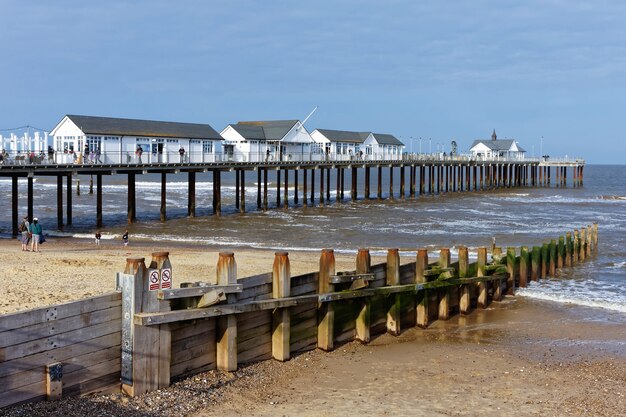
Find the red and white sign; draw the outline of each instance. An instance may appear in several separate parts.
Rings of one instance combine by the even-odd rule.
[[[162,269],[161,272],[161,288],[164,289],[172,288],[171,277],[171,269],[167,268],[168,269]]]
[[[159,290],[160,286],[161,277],[160,276],[159,270],[157,270],[151,269],[153,270],[149,270],[149,290],[151,291],[155,291]]]

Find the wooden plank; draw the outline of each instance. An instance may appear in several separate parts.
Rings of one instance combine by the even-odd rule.
[[[266,324],[260,325],[256,327],[248,329],[244,333],[239,329],[238,336],[238,344],[241,344],[251,339],[256,339],[260,337],[264,337],[272,334],[272,320]]]
[[[72,372],[63,375],[64,385],[66,390],[71,391],[71,387],[82,384],[91,380],[96,380],[112,373],[117,373],[118,379],[121,368],[121,358],[116,358],[111,360],[103,362]]]
[[[120,373],[118,370],[95,379],[91,379],[65,389],[68,395],[85,395],[94,393],[103,394],[119,393],[121,390]]]
[[[242,351],[239,355],[240,359],[240,363],[244,363],[257,361],[265,359],[271,359],[271,339],[269,339],[264,343],[258,344],[252,348]]]
[[[0,409],[12,405],[20,404],[29,401],[43,401],[46,397],[46,392],[45,383],[43,380],[40,382],[22,387],[16,390],[5,391],[0,393]]]
[[[121,320],[118,319],[96,324],[96,325],[85,327],[70,331],[31,341],[18,345],[0,348],[0,361],[5,362],[22,358],[39,353],[53,350],[75,344],[83,343],[88,340],[116,332],[121,331]]]
[[[255,287],[264,285],[265,284],[271,284],[272,280],[273,272],[265,273],[249,277],[241,278],[237,280],[237,284],[243,284],[243,288],[244,290]]]
[[[300,285],[295,287],[292,287],[291,295],[294,296],[306,295],[311,294],[315,294],[318,286],[317,280],[309,283]]]
[[[247,330],[266,325],[271,326],[272,319],[270,310],[265,311],[246,313],[242,314],[239,318],[238,329],[239,333],[246,332]]]
[[[235,293],[241,293],[243,290],[243,284],[239,283],[240,284],[220,285],[210,285],[194,287],[190,287],[158,291],[157,298],[161,300],[168,300],[181,298],[202,296],[207,293],[216,290],[221,291],[226,294]]]
[[[179,327],[178,329],[172,330],[172,345],[178,341],[186,338],[195,336],[201,334],[207,334],[214,331],[216,327],[215,323],[215,319],[204,319],[200,320],[195,320],[181,323],[187,323],[187,325],[183,327]],[[170,323],[170,326],[177,324],[178,323]]]
[[[172,364],[170,371],[172,377],[177,377],[202,370],[217,369],[216,364],[216,352],[213,344],[213,347],[206,345],[194,347],[188,359],[181,361]]]
[[[121,293],[113,292],[104,295],[88,298],[83,300],[70,302],[47,307],[0,315],[0,336],[4,332],[18,329],[54,320],[58,320],[94,311],[101,310],[117,306],[121,306]]]
[[[121,317],[121,308],[118,306],[105,309],[92,311],[78,315],[65,318],[32,325],[14,330],[0,333],[0,349],[26,343],[42,339],[46,339],[52,336],[83,328],[88,325],[93,325],[114,320],[119,320]],[[2,351],[0,350],[0,356]]]
[[[216,363],[216,353],[215,334],[213,336],[203,340],[203,343],[197,343],[196,340],[189,340],[191,344],[187,349],[174,352],[172,352],[172,359],[171,363],[172,367],[179,364],[190,361],[200,356],[208,355],[207,363],[212,362]]]

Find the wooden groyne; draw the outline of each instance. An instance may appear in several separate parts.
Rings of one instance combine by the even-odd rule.
[[[117,275],[118,291],[85,300],[0,316],[0,407],[26,402],[94,392],[121,392],[137,395],[168,386],[173,378],[213,369],[233,371],[241,364],[270,359],[286,361],[299,352],[318,348],[329,352],[339,344],[354,340],[368,343],[373,335],[387,332],[396,336],[411,327],[427,328],[434,320],[446,320],[454,314],[467,314],[515,293],[515,288],[558,273],[559,268],[574,266],[596,254],[598,246],[598,228],[594,223],[539,246],[512,248],[477,248],[476,261],[470,262],[468,249],[460,245],[457,258],[452,260],[449,247],[434,253],[422,248],[410,252],[411,262],[401,263],[408,250],[387,249],[385,262],[372,265],[369,249],[359,249],[353,271],[336,272],[334,250],[325,248],[320,255],[319,270],[292,277],[288,252],[276,252],[271,272],[238,279],[235,255],[231,252],[220,253],[215,284],[201,281],[188,282],[175,289],[170,287],[173,268],[167,252],[153,253],[149,264],[142,258],[128,258],[124,272]]]
[[[401,199],[453,192],[489,191],[503,188],[551,186],[551,168],[557,171],[556,186],[567,186],[567,169],[572,169],[573,186],[582,186],[584,161],[570,161],[506,160],[436,159],[368,161],[358,160],[349,161],[247,162],[123,164],[100,164],[0,165],[0,177],[10,177],[12,182],[11,192],[12,234],[17,237],[20,216],[18,212],[19,178],[27,178],[27,214],[32,220],[34,203],[33,182],[36,177],[56,177],[57,228],[62,230],[65,225],[71,225],[73,217],[72,202],[74,192],[80,194],[79,176],[90,176],[89,193],[94,193],[94,178],[95,182],[96,205],[95,227],[103,227],[103,178],[111,176],[125,175],[127,182],[127,219],[130,224],[137,220],[136,190],[137,175],[159,174],[160,180],[160,200],[160,220],[167,220],[167,175],[187,175],[187,216],[196,217],[196,176],[207,172],[212,181],[211,212],[218,217],[222,212],[222,180],[226,173],[235,172],[235,209],[242,213],[251,208],[246,199],[246,190],[251,179],[256,179],[256,209],[261,210],[294,206],[312,206],[344,201],[346,188],[350,193],[350,200],[383,199],[383,171],[388,170],[388,199]],[[268,185],[271,180],[276,188],[276,202],[271,205],[268,199]],[[336,192],[331,196],[331,174],[336,178]],[[394,177],[399,179],[399,190],[394,189]],[[289,189],[293,191],[293,201],[289,201]]]

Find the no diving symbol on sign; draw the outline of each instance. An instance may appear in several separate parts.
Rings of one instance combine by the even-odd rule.
[[[163,269],[161,272],[161,287],[162,289],[171,288],[171,269],[167,268],[169,269]]]
[[[149,279],[150,281],[149,286],[149,290],[151,291],[155,291],[159,289],[160,280],[159,271],[157,270],[151,270],[149,274]]]

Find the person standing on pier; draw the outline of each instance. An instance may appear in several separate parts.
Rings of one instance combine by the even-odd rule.
[[[28,218],[28,216],[24,216],[23,221],[20,223],[19,230],[21,233],[21,241],[22,251],[28,251],[28,245],[30,238],[30,224]]]
[[[101,158],[100,160],[101,152],[99,147],[97,147],[95,153],[95,162],[98,163],[102,163]]]
[[[181,146],[179,150],[180,158],[180,163],[183,163],[184,161],[185,149]]]
[[[136,153],[137,159],[140,164],[142,163],[142,156],[143,150],[140,144],[137,148]]]

